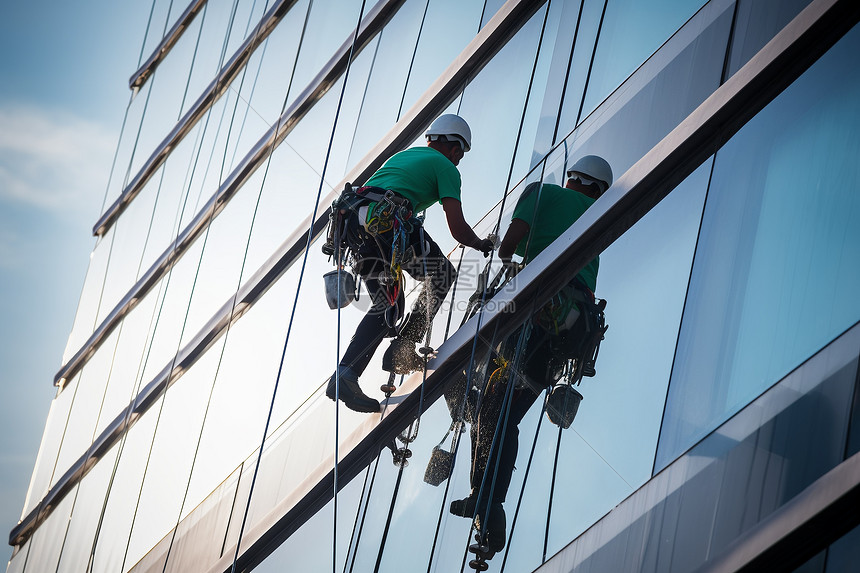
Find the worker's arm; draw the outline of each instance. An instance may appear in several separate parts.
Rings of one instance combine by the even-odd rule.
[[[493,246],[492,241],[486,240],[481,240],[466,221],[463,214],[461,202],[455,198],[449,197],[445,197],[441,200],[446,216],[449,229],[453,238],[460,243],[466,246],[482,251],[486,255],[492,250]]]
[[[526,238],[529,232],[530,228],[529,224],[523,220],[518,218],[513,218],[511,223],[501,243],[499,250],[499,256],[502,261],[506,263],[510,261],[517,247],[522,240]]]

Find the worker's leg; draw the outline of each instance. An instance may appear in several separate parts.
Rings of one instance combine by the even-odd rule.
[[[402,268],[414,278],[425,283],[404,324],[383,357],[382,366],[387,371],[403,374],[419,370],[424,366],[424,359],[415,352],[416,343],[422,342],[432,320],[442,303],[455,278],[455,269],[436,243],[422,228],[418,226],[410,236],[410,246],[416,254]]]
[[[365,395],[358,384],[358,379],[363,373],[376,350],[384,337],[393,335],[392,329],[388,325],[385,318],[385,312],[390,305],[377,276],[383,266],[372,251],[358,266],[372,305],[360,322],[338,365],[340,385],[338,397],[351,409],[361,412],[377,412],[380,408],[378,401]],[[326,393],[329,398],[335,399],[336,387],[336,377],[334,373],[329,382]],[[399,299],[398,304],[403,304]]]
[[[393,335],[392,329],[386,324],[385,312],[389,304],[377,278],[364,277],[364,283],[373,304],[359,323],[340,361],[341,373],[347,372],[357,378],[362,375],[384,337]]]
[[[482,499],[488,499],[492,488],[492,501],[504,503],[511,480],[518,451],[519,424],[537,398],[536,394],[529,389],[515,389],[511,401],[511,409],[506,421],[502,409],[505,397],[505,386],[498,386],[495,391],[484,397],[476,424],[472,428],[473,461],[471,475],[472,492],[477,495],[484,477],[484,472],[489,472],[484,488]],[[497,423],[502,424],[495,448],[493,444]],[[495,485],[491,482],[495,473]],[[498,460],[498,470],[495,463]]]
[[[506,426],[503,409],[505,385],[489,389],[483,400],[477,422],[472,429],[474,458],[472,472],[472,484],[474,491],[478,491],[485,470],[496,473],[496,481],[493,490],[493,501],[503,502],[510,484],[518,451],[518,426],[537,398],[551,381],[548,377],[548,367],[552,360],[552,351],[546,337],[539,332],[532,332],[518,360],[520,365],[517,376],[508,376],[508,381],[516,383]],[[498,453],[490,451],[497,421],[504,425],[494,448]],[[517,340],[520,336],[518,329],[508,340]],[[484,485],[484,497],[489,496],[489,485]],[[512,346],[506,351],[510,354],[516,354],[516,349]],[[494,469],[498,455],[498,470]]]
[[[456,273],[455,268],[428,233],[419,227],[410,234],[410,245],[417,255],[403,267],[413,278],[424,283],[421,293],[413,306],[405,324],[399,333],[401,337],[416,343],[422,341],[429,325],[445,298],[454,281]]]

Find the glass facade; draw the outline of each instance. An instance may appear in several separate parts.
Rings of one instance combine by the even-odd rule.
[[[853,294],[860,285],[860,274],[844,261],[860,256],[860,234],[853,220],[860,210],[856,189],[860,186],[860,171],[854,163],[835,159],[860,152],[860,119],[853,104],[860,93],[860,75],[847,63],[858,43],[853,32],[717,152],[670,387],[657,466],[662,467],[692,443],[860,319],[860,308]],[[833,86],[822,93],[821,85]]]
[[[544,415],[542,393],[519,423],[519,447],[506,500],[505,547],[489,561],[490,571],[692,571],[732,550],[733,544],[860,450],[858,371],[860,260],[860,167],[858,28],[828,40],[832,47],[756,113],[749,113],[736,133],[716,133],[704,151],[679,148],[699,159],[662,194],[634,202],[631,187],[659,150],[677,144],[684,125],[744,79],[738,72],[789,25],[810,17],[821,2],[550,0],[545,2],[428,0],[232,2],[208,0],[135,96],[121,137],[99,232],[20,523],[9,538],[15,550],[6,571],[211,571],[246,570],[469,570],[472,521],[448,513],[449,503],[470,493],[469,431],[433,389],[449,386],[445,360],[462,370],[461,323],[486,259],[452,239],[441,207],[429,208],[424,226],[458,269],[457,280],[433,322],[429,343],[440,355],[427,372],[401,378],[381,417],[337,408],[324,394],[325,385],[369,303],[365,288],[352,306],[333,313],[324,302],[319,277],[333,267],[319,251],[327,197],[355,172],[379,161],[382,145],[398,137],[423,146],[422,129],[408,123],[424,108],[463,115],[473,131],[473,148],[461,162],[463,214],[480,236],[505,233],[519,198],[533,182],[564,184],[566,170],[583,154],[599,154],[611,164],[616,185],[502,292],[517,301],[519,321],[550,297],[530,275],[570,280],[581,269],[553,259],[565,241],[585,241],[590,254],[601,253],[596,295],[605,300],[608,328],[573,427],[563,430]],[[856,530],[829,538],[799,571],[849,571],[856,558]],[[516,326],[496,319],[481,330],[482,350],[465,368],[481,381],[491,372],[485,352]],[[154,0],[153,27],[144,49],[154,49],[185,7]],[[441,450],[450,451],[455,464],[447,479],[433,486],[424,471]],[[387,380],[379,351],[360,380],[369,396]],[[322,80],[326,67],[347,56],[360,21],[368,28],[350,64]],[[242,68],[221,87],[218,72],[242,56]],[[259,43],[252,35],[262,21],[275,25]],[[406,303],[415,301],[419,285],[409,278]],[[420,416],[402,416],[420,400]],[[408,447],[408,464],[395,463]]]

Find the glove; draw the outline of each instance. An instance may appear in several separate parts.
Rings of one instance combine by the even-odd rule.
[[[520,263],[512,260],[503,261],[503,266],[507,272],[508,278],[514,278],[523,267]]]
[[[488,238],[482,240],[477,250],[481,251],[486,259],[489,255],[493,252],[495,245],[493,240]]]

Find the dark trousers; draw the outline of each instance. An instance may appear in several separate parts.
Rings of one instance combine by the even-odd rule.
[[[512,477],[518,451],[519,425],[540,394],[560,378],[565,361],[558,357],[566,355],[562,348],[570,348],[577,344],[584,334],[581,330],[582,321],[578,321],[567,336],[561,337],[552,335],[534,326],[521,354],[517,374],[508,374],[506,383],[486,384],[476,417],[471,428],[472,451],[471,486],[475,496],[480,491],[485,472],[489,472],[480,499],[501,503],[505,500]],[[508,348],[503,353],[506,359],[513,360],[522,329],[517,329],[502,347]],[[518,378],[522,383],[512,390],[509,413],[505,419],[504,405],[509,384],[516,383]],[[492,374],[488,370],[487,379]],[[493,486],[493,474],[496,482]],[[493,446],[494,435],[496,442]]]
[[[380,273],[386,270],[391,254],[391,230],[376,237],[378,241],[367,235],[359,251],[358,273],[363,279],[372,302],[372,306],[360,322],[340,362],[340,368],[348,368],[358,376],[363,373],[383,338],[398,335],[415,342],[421,342],[429,325],[442,303],[455,278],[455,269],[437,244],[417,223],[407,239],[408,249],[414,253],[402,267],[413,279],[424,282],[424,287],[399,333],[395,332],[386,321],[386,311],[391,305],[380,282]],[[405,303],[402,291],[397,298],[398,316],[402,315]]]

